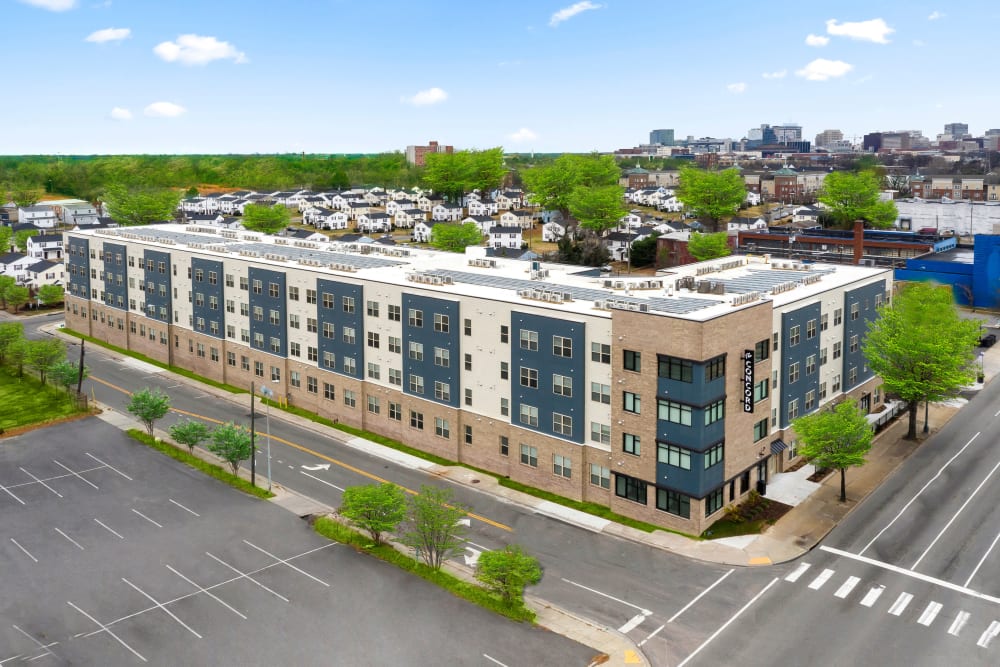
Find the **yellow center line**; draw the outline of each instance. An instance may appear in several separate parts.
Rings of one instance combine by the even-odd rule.
[[[288,440],[272,434],[271,439],[298,450],[311,455],[366,478],[381,483],[395,483],[371,473]],[[508,532],[514,532],[511,527],[474,513],[467,512],[467,516],[492,526]],[[223,421],[180,409],[171,407],[172,412],[217,424],[225,423]],[[132,392],[92,375],[87,378],[130,396]],[[396,484],[408,494],[417,495],[418,491]]]

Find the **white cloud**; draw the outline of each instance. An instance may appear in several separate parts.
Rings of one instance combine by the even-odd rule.
[[[587,0],[583,0],[574,4],[556,11],[550,18],[549,27],[555,27],[559,24],[585,11],[600,9],[602,5],[596,4]]]
[[[796,75],[811,81],[823,81],[833,78],[842,77],[853,69],[853,65],[838,60],[816,59],[809,63],[802,69],[796,71]]]
[[[407,103],[416,106],[423,106],[437,104],[443,102],[448,98],[448,94],[442,89],[438,87],[434,87],[416,92],[413,96],[407,97],[401,97],[401,102]]]
[[[131,30],[128,28],[108,28],[97,30],[86,37],[84,41],[96,43],[103,43],[122,40],[131,37]]]
[[[746,91],[747,87],[746,83],[742,82],[738,82],[736,83],[728,84],[727,89],[730,93],[737,94],[741,94]]]
[[[72,9],[76,6],[78,0],[20,0],[22,3],[48,10],[56,12],[60,12]]]
[[[761,76],[765,79],[780,79],[784,78],[787,74],[787,70],[778,70],[780,71],[768,72],[764,72]]]
[[[886,36],[896,31],[887,25],[883,19],[877,18],[865,21],[840,23],[835,19],[826,21],[827,34],[841,36],[860,41],[868,41],[881,44],[890,43]]]
[[[806,45],[813,47],[821,47],[826,46],[829,42],[829,38],[821,35],[809,34],[805,39]]]
[[[177,117],[183,114],[187,111],[183,106],[170,102],[161,101],[155,102],[144,108],[144,115],[151,117],[163,117],[168,118]]]
[[[114,107],[110,113],[110,118],[117,120],[132,120],[132,114],[130,110],[126,108]]]
[[[941,19],[947,15],[937,10],[931,12],[931,14],[926,18],[931,21]]]
[[[178,62],[185,65],[204,65],[214,60],[227,59],[239,64],[248,62],[245,53],[237,50],[235,46],[227,42],[218,40],[212,36],[202,36],[194,34],[185,34],[179,36],[176,41],[165,41],[154,47],[154,53],[166,62]]]
[[[511,134],[510,134],[508,138],[515,143],[522,143],[536,140],[538,135],[533,131],[525,127],[523,127]]]

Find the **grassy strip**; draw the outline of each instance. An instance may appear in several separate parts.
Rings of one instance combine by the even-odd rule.
[[[462,580],[442,570],[435,570],[387,545],[373,546],[370,538],[328,517],[319,517],[314,524],[314,530],[319,534],[329,539],[349,545],[374,556],[403,570],[414,574],[450,592],[456,596],[518,622],[534,622],[535,613],[522,605],[515,607],[506,606],[502,600],[479,586]]]
[[[190,467],[198,470],[247,494],[266,499],[274,497],[273,493],[250,484],[250,482],[232,474],[221,467],[201,459],[185,450],[163,441],[159,441],[151,437],[144,431],[137,429],[129,429],[128,434],[134,439]]]
[[[19,378],[11,369],[3,368],[0,372],[0,430],[7,430],[46,422],[77,414],[82,414],[88,412],[77,407],[74,398],[65,391],[43,384],[35,378],[25,375]]]
[[[135,358],[150,364],[188,378],[203,384],[212,386],[234,394],[248,394],[246,390],[201,376],[184,368],[167,364],[139,353],[112,345],[106,342],[64,327],[61,332],[129,357]]]
[[[736,521],[729,519],[720,519],[714,523],[703,533],[703,537],[714,540],[729,537],[756,534],[760,534],[766,525],[773,523],[762,519],[750,521]]]

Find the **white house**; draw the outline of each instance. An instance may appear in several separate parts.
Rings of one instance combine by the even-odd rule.
[[[745,203],[749,206],[755,206],[760,205],[761,201],[761,197],[760,193],[748,191],[744,199]]]
[[[516,208],[522,205],[523,198],[521,193],[509,190],[499,193],[495,198],[495,200],[499,209],[508,210]]]
[[[386,233],[392,231],[392,218],[387,214],[383,212],[373,212],[365,214],[359,215],[357,219],[357,230],[360,232],[370,233],[377,232]]]
[[[680,201],[679,201],[675,195],[662,197],[656,207],[660,211],[678,213],[682,212],[684,208],[684,204]]]
[[[433,235],[433,227],[438,223],[435,221],[420,221],[414,224],[412,238],[414,242],[423,243],[429,242]]]
[[[521,226],[494,226],[489,229],[489,238],[488,242],[490,247],[500,249],[498,248],[520,249],[523,243]]]
[[[192,224],[207,225],[216,225],[222,222],[225,217],[220,213],[185,213],[185,221]]]
[[[793,213],[792,222],[817,223],[819,218],[820,210],[809,206],[801,206],[794,209]]]
[[[408,208],[397,211],[393,220],[395,228],[412,228],[418,222],[427,220],[427,213],[417,208]]]
[[[630,212],[618,220],[619,228],[630,229],[634,229],[642,225],[642,219],[640,215],[634,212]]]
[[[32,206],[18,207],[18,222],[32,224],[40,228],[47,229],[54,228],[57,223],[57,217],[53,207],[46,205],[34,205]]]
[[[727,224],[727,231],[750,230],[767,230],[767,222],[761,217],[737,217],[730,220]]]
[[[359,216],[367,214],[371,212],[371,205],[367,202],[362,200],[360,201],[349,201],[346,208],[347,213],[349,218],[353,220],[357,220]]]
[[[325,235],[317,231],[298,228],[288,228],[282,233],[280,235],[286,238],[305,241],[319,241],[324,242],[329,241],[329,238]]]
[[[24,282],[26,268],[38,263],[38,259],[19,252],[11,252],[0,255],[0,275],[4,275],[14,277],[19,284]]]
[[[484,236],[486,236],[491,228],[497,225],[497,221],[489,216],[473,216],[469,215],[462,219],[460,223],[464,224],[471,223],[476,225]]]
[[[25,268],[23,278],[23,284],[35,290],[43,285],[65,285],[65,265],[62,261],[35,260],[35,262]]]
[[[478,199],[468,200],[467,206],[468,214],[477,216],[484,215],[486,216],[491,215],[490,206],[481,200]]]
[[[463,215],[463,210],[460,205],[448,203],[440,203],[433,206],[431,210],[432,216],[432,220],[440,222],[443,221],[449,221],[453,222],[462,219]]]
[[[49,234],[45,235],[36,235],[28,238],[26,244],[27,255],[37,260],[47,260],[58,261],[62,260],[63,254],[63,238],[62,234]]]
[[[341,211],[336,211],[329,209],[325,209],[319,214],[314,217],[312,223],[319,229],[340,230],[347,229],[349,225],[349,218],[348,213]]]
[[[611,256],[614,261],[624,261],[634,242],[642,240],[650,236],[652,232],[652,228],[643,227],[633,232],[612,232],[606,235],[602,240],[602,244],[607,247]]]
[[[64,224],[72,226],[81,225],[89,225],[97,222],[98,215],[98,211],[96,207],[89,203],[76,204],[74,203],[69,203],[61,205],[62,213],[62,220]]]
[[[573,238],[572,232],[568,230],[566,224],[561,220],[554,220],[544,223],[542,229],[542,240],[546,242],[557,242],[569,234],[569,238]]]

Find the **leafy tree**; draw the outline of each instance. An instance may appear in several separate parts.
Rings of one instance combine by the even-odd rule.
[[[570,214],[579,222],[581,227],[599,236],[603,236],[607,231],[617,226],[621,217],[629,212],[624,205],[624,189],[618,185],[606,185],[591,187],[577,187],[571,193],[568,199]]]
[[[332,175],[330,182],[331,187],[341,189],[346,189],[351,187],[351,182],[347,174],[343,169],[339,169]]]
[[[637,267],[642,267],[652,265],[656,258],[657,240],[659,233],[655,232],[648,237],[632,243],[629,257],[632,266]]]
[[[597,188],[617,185],[621,171],[613,156],[594,153],[589,155],[578,155],[566,154],[559,157],[550,164],[533,168],[523,172],[522,179],[534,202],[544,209],[561,211],[565,220],[571,216],[571,203],[574,191],[579,188]]]
[[[19,322],[4,322],[0,324],[0,362],[4,362],[8,349],[17,342],[24,339],[24,335],[23,324]]]
[[[537,559],[527,554],[517,545],[507,545],[503,550],[483,552],[478,559],[475,576],[487,589],[500,596],[504,603],[510,607],[523,603],[523,590],[526,585],[533,585],[540,581],[542,572]]]
[[[59,285],[50,284],[40,286],[38,290],[38,296],[41,302],[45,305],[54,305],[62,302],[64,298],[64,288]]]
[[[29,356],[29,341],[22,337],[8,345],[6,352],[6,358],[17,370],[17,376],[22,377],[25,364]]]
[[[496,147],[487,150],[469,151],[468,175],[466,182],[467,191],[477,190],[485,194],[497,189],[502,184],[506,171],[503,161],[503,147]]]
[[[191,185],[185,192],[185,197],[189,198],[198,197],[199,193],[197,187]]]
[[[129,402],[126,406],[126,410],[144,424],[149,435],[153,436],[155,422],[164,417],[170,409],[170,401],[168,396],[158,389],[152,390],[147,387],[133,394]]]
[[[917,406],[920,401],[936,401],[955,395],[960,388],[973,382],[977,374],[974,364],[974,352],[979,340],[979,321],[962,319],[956,310],[951,289],[923,282],[909,283],[896,294],[892,302],[881,307],[877,318],[869,323],[862,350],[870,368],[883,379],[885,392],[897,395],[909,405],[909,428],[906,438],[916,439]]]
[[[218,456],[230,465],[233,475],[237,475],[239,467],[241,462],[250,458],[253,454],[251,443],[251,436],[247,427],[229,422],[213,429],[210,440],[206,446],[208,450]]]
[[[698,261],[705,261],[727,256],[732,252],[728,244],[728,232],[720,232],[705,234],[697,232],[691,232],[688,243],[688,253]]]
[[[284,206],[280,205],[270,206],[254,204],[247,204],[244,209],[242,224],[248,230],[268,234],[274,234],[286,228],[290,221],[290,211]]]
[[[13,307],[15,314],[19,308],[27,303],[30,298],[30,292],[28,288],[23,286],[15,286],[6,289],[4,293],[6,302],[8,306]]]
[[[190,419],[176,423],[169,427],[169,432],[174,441],[189,448],[189,452],[193,453],[194,449],[211,436],[208,428],[203,422]]]
[[[824,410],[798,418],[791,426],[800,439],[799,453],[816,465],[823,468],[832,468],[840,470],[841,486],[840,502],[846,502],[846,468],[857,467],[865,464],[865,456],[870,449],[873,436],[873,430],[863,411],[859,409],[853,400],[845,400],[830,410]]]
[[[8,307],[7,298],[7,294],[10,289],[17,286],[16,280],[13,276],[0,275],[0,300],[2,300],[4,310]]]
[[[367,531],[376,545],[382,545],[384,533],[395,531],[406,516],[407,509],[405,492],[399,487],[389,482],[378,485],[355,486],[345,489],[340,514],[351,521],[360,528]]]
[[[459,201],[468,188],[472,172],[471,157],[469,151],[459,151],[452,153],[430,153],[425,156],[425,168],[423,176],[423,182],[425,186],[442,195],[450,201]]]
[[[38,189],[23,187],[19,187],[11,192],[11,200],[19,207],[25,207],[32,206],[38,203],[42,192]]]
[[[66,359],[66,345],[61,339],[53,337],[28,341],[28,353],[25,361],[28,365],[39,373],[40,382],[44,384],[46,380],[46,372],[59,362]]]
[[[595,237],[589,237],[581,239],[572,239],[564,236],[557,244],[556,258],[560,263],[575,264],[587,266],[604,266],[610,259],[610,253],[607,247]]]
[[[681,169],[676,196],[696,216],[706,218],[711,222],[711,231],[717,232],[722,218],[733,215],[746,198],[746,189],[741,173],[736,169],[728,169],[720,171],[706,171],[691,166],[687,166]]]
[[[845,172],[834,172],[827,175],[820,191],[817,196],[818,201],[830,208],[828,214],[841,226],[849,226],[856,220],[863,220],[876,228],[890,228],[897,218],[898,211],[893,201],[880,201],[880,178],[872,171],[862,171],[857,173]]]
[[[12,246],[13,238],[13,231],[11,227],[5,226],[0,226],[0,252],[5,253],[9,251]]]
[[[467,514],[467,509],[453,503],[452,490],[422,485],[419,493],[409,498],[407,529],[401,540],[405,544],[415,549],[420,558],[430,567],[436,570],[440,569],[445,559],[460,552],[465,528],[457,522]]]
[[[39,230],[24,229],[14,233],[14,244],[21,253],[27,252],[27,243],[28,239],[39,234]]]
[[[115,183],[105,188],[103,198],[110,217],[123,226],[146,225],[157,222],[172,219],[179,204],[180,197],[177,191],[164,189],[142,189],[130,190],[123,185]]]
[[[430,243],[434,248],[451,252],[463,252],[465,247],[472,245],[478,245],[482,243],[483,237],[479,227],[473,222],[461,224],[446,224],[440,223],[433,226]]]
[[[69,393],[70,387],[80,381],[80,369],[78,364],[65,359],[63,359],[49,368],[49,377],[57,384],[65,389]],[[83,367],[83,377],[86,378],[89,374],[89,368]]]

